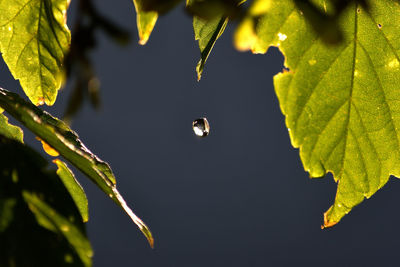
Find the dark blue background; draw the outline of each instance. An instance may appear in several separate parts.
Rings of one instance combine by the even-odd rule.
[[[141,233],[123,212],[81,174],[76,174],[84,186],[89,199],[90,217],[88,232],[95,252],[94,267],[125,266],[316,266],[398,266],[400,210],[399,200],[400,184],[393,177],[386,186],[370,199],[356,208],[332,229],[321,230],[322,216],[334,200],[336,185],[330,175],[324,179],[311,180],[303,169],[296,149],[292,148],[273,87],[273,75],[282,70],[283,58],[277,49],[271,49],[267,55],[255,55],[237,52],[232,45],[233,26],[229,27],[215,47],[207,63],[200,83],[196,82],[195,68],[199,55],[190,20],[181,7],[160,19],[147,46],[138,46],[137,39],[123,49],[99,33],[99,48],[91,54],[101,81],[103,107],[98,113],[86,105],[72,125],[88,148],[111,164],[118,181],[118,188],[135,212],[150,226],[155,238],[155,250],[150,249]],[[136,36],[135,12],[131,1],[97,1],[97,5],[102,12],[128,29]],[[211,124],[211,134],[205,139],[196,139],[191,128],[192,120],[205,115]],[[24,95],[19,86],[12,78],[6,66],[0,63],[0,86]],[[54,107],[47,109],[55,115],[61,116],[71,88],[71,83],[61,91]],[[31,134],[26,133],[26,140],[31,146],[40,147]],[[72,16],[75,8],[74,2],[70,11]]]

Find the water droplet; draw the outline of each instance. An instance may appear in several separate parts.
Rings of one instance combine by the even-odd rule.
[[[37,104],[39,105],[43,105],[45,103],[45,99],[43,97],[39,97],[38,100]]]
[[[281,41],[285,41],[287,39],[287,35],[282,33],[278,33],[279,40]]]
[[[8,31],[11,31],[12,29],[12,27],[10,25],[8,28]]]
[[[205,137],[209,134],[210,130],[210,127],[207,119],[205,118],[201,118],[194,120],[192,124],[193,130],[196,135],[200,137]]]
[[[381,30],[382,26],[381,24],[377,24],[378,28],[380,28]]]

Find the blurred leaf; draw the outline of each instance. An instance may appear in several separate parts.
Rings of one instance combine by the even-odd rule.
[[[17,267],[34,266],[66,266],[87,267],[91,266],[92,250],[86,236],[84,226],[79,213],[71,197],[58,177],[55,171],[47,170],[47,163],[38,153],[21,143],[0,135],[0,193],[0,266],[13,266]]]
[[[8,123],[8,118],[3,114],[2,113],[3,111],[0,107],[0,134],[8,138],[10,138],[20,142],[23,143],[23,133],[22,129],[16,126],[12,125]]]
[[[164,14],[172,9],[177,5],[182,2],[184,1],[182,0],[134,0],[136,1],[140,1],[141,3],[142,10],[147,12],[150,11],[154,11],[158,13],[160,16],[160,14]]]
[[[194,16],[200,18],[204,20],[212,20],[223,17],[228,17],[230,18],[235,17],[241,13],[241,9],[240,5],[247,0],[187,0],[187,11]]]
[[[91,266],[91,258],[93,255],[89,241],[87,239],[75,225],[61,215],[55,210],[48,205],[37,196],[26,191],[22,192],[24,199],[28,205],[29,208],[33,213],[41,226],[43,226],[51,231],[61,232],[70,244],[76,251],[85,266]],[[46,227],[47,225],[51,225],[51,227]],[[39,222],[45,222],[44,224]]]
[[[102,16],[98,15],[97,16],[94,21],[96,25],[97,26],[101,28],[107,35],[120,45],[125,45],[129,44],[130,40],[130,33],[126,30],[120,26],[117,25],[108,19]]]
[[[150,231],[146,225],[137,217],[127,205],[117,190],[115,185],[116,181],[111,169],[107,163],[101,160],[86,148],[79,139],[76,133],[71,130],[64,122],[53,117],[48,113],[25,101],[16,94],[0,88],[0,106],[34,133],[57,151],[66,159],[85,174],[104,192],[113,199],[115,203],[121,207],[126,212],[147,238],[151,246],[153,246],[153,239]]]
[[[328,43],[332,44],[336,44],[342,41],[343,38],[341,30],[339,27],[336,14],[332,15],[327,13],[328,8],[326,2],[324,7],[320,6],[316,6],[308,1],[302,0],[295,0],[296,7],[301,11],[303,15],[307,20],[322,40]]]
[[[76,205],[82,217],[83,222],[87,222],[89,218],[88,207],[88,201],[85,193],[82,187],[76,179],[74,175],[70,169],[69,169],[65,163],[58,159],[54,160],[54,162],[58,167],[57,174],[61,179],[64,185],[70,194]]]
[[[397,87],[400,82],[400,52],[399,31],[400,5],[396,0],[380,1],[368,1],[369,7],[368,12],[360,5],[353,2],[341,14],[337,21],[343,31],[343,42],[336,46],[327,45],[313,30],[292,0],[278,1],[257,0],[250,9],[250,16],[243,21],[236,32],[235,43],[239,49],[250,49],[254,52],[265,53],[270,45],[278,46],[286,57],[285,66],[290,69],[275,76],[274,83],[282,111],[286,117],[286,122],[293,146],[300,149],[300,154],[305,170],[309,172],[311,177],[322,177],[328,172],[332,173],[338,186],[334,204],[324,215],[324,227],[333,226],[356,205],[363,201],[364,197],[369,198],[388,181],[390,175],[400,176],[400,110],[399,106],[400,92]],[[329,14],[332,1],[318,1],[324,9],[325,2]]]
[[[144,11],[142,7],[145,0],[135,0],[133,1],[135,6],[137,17],[137,25],[139,36],[139,44],[143,45],[146,44],[155,25],[158,17],[158,13],[154,11]]]
[[[25,0],[0,0],[0,50],[6,63],[15,79],[19,79],[22,87],[29,98],[35,105],[39,105],[44,104],[51,105],[56,101],[57,92],[63,81],[62,64],[70,44],[70,33],[66,23],[66,12],[68,5],[68,0],[39,0],[35,1]]]
[[[12,198],[6,198],[4,199],[0,198],[0,232],[4,232],[8,227],[13,220],[14,218],[14,210],[13,212],[16,203],[16,199]]]
[[[228,22],[228,18],[224,17],[218,17],[213,19],[209,21],[203,20],[197,17],[193,17],[193,24],[195,35],[195,39],[198,40],[201,54],[201,57],[196,67],[197,77],[198,75],[198,81],[200,80],[204,67],[206,61],[214,45],[217,40],[223,33]]]

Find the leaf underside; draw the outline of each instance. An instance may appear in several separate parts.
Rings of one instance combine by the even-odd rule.
[[[142,7],[143,5],[142,0],[133,0],[136,12],[137,20],[137,25],[139,36],[139,44],[144,45],[146,44],[157,21],[158,17],[158,13],[155,11],[144,11]]]
[[[76,133],[69,128],[64,122],[54,117],[30,103],[26,102],[16,94],[0,88],[0,107],[2,108],[29,129],[48,145],[85,174],[89,178],[121,208],[123,209],[132,220],[139,228],[148,240],[150,245],[153,246],[153,238],[151,233],[147,226],[134,214],[117,190],[115,177],[111,169],[108,164],[100,159],[85,147],[78,137]]]
[[[205,20],[195,16],[193,18],[193,26],[195,35],[195,39],[198,40],[200,50],[201,54],[201,57],[196,67],[197,76],[199,81],[201,77],[206,61],[217,39],[221,36],[225,29],[228,22],[228,18],[224,16],[218,16],[210,20]]]
[[[291,0],[274,1],[255,0],[248,15],[239,26],[235,35],[235,46],[241,50],[249,49],[256,53],[265,53],[270,46],[278,46],[285,56],[285,70],[274,77],[275,88],[291,139],[293,146],[300,149],[300,154],[305,170],[309,172],[311,177],[322,177],[328,172],[332,173],[338,185],[334,203],[324,215],[324,227],[333,226],[357,204],[370,197],[388,181],[390,175],[400,176],[400,147],[399,143],[400,131],[400,91],[397,86],[400,82],[400,6],[397,0],[375,1],[368,1],[370,8],[366,10],[354,3],[349,6],[339,18],[339,25],[344,37],[342,42],[337,46],[328,45],[320,39]],[[329,13],[332,1],[315,1],[320,9]]]
[[[28,0],[16,1],[0,0],[0,50],[5,61],[15,79],[19,79],[22,87],[29,99],[36,105],[43,104],[51,105],[56,101],[57,92],[63,81],[62,64],[70,44],[70,32],[66,23],[66,12],[68,5],[68,0],[38,0],[34,1]]]
[[[0,135],[0,181],[0,266],[65,266],[90,267],[93,253],[85,232],[83,221],[73,200],[54,170],[47,170],[47,161],[37,153],[20,142]]]

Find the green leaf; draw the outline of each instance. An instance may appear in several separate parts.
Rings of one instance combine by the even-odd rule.
[[[88,210],[88,201],[85,193],[82,187],[76,179],[74,175],[70,169],[69,169],[65,163],[58,159],[54,160],[54,162],[58,167],[57,174],[70,194],[76,205],[82,217],[83,222],[87,222],[89,217]]]
[[[68,266],[87,267],[91,266],[92,249],[85,233],[85,228],[76,205],[54,170],[47,170],[47,161],[34,151],[25,145],[13,139],[0,135],[0,191],[0,266]]]
[[[58,90],[61,86],[63,79],[62,66],[64,58],[69,48],[70,42],[70,32],[66,23],[66,12],[69,0],[38,0],[34,1],[28,0],[0,0],[0,50],[6,63],[15,79],[19,79],[22,87],[29,98],[36,105],[44,104],[51,105],[55,102]]]
[[[35,216],[39,223],[39,224],[52,231],[61,232],[70,244],[76,251],[85,266],[91,266],[91,258],[93,255],[89,241],[85,237],[77,227],[67,219],[61,215],[55,210],[48,205],[37,196],[26,191],[22,192],[24,199]]]
[[[14,208],[17,201],[13,198],[2,198],[4,199],[0,199],[0,232],[4,232],[8,227],[14,219]]]
[[[12,125],[8,123],[8,118],[3,114],[2,113],[3,111],[0,107],[0,134],[2,135],[20,142],[23,143],[23,133],[22,129],[16,126]]]
[[[221,36],[225,29],[228,22],[228,18],[224,16],[219,16],[214,18],[210,20],[204,20],[194,15],[193,20],[193,26],[195,34],[195,39],[198,40],[201,54],[201,57],[196,67],[197,77],[198,75],[198,81],[200,80],[204,67],[206,61],[216,41]]]
[[[201,56],[201,57],[196,67],[198,81],[200,81],[204,66],[217,40],[223,33],[227,25],[230,16],[233,16],[240,11],[240,5],[247,0],[237,0],[207,1],[187,0],[187,7],[188,11],[194,14],[193,19],[193,25],[195,36],[195,40],[198,40]]]
[[[369,11],[353,2],[342,13],[338,19],[338,23],[343,33],[343,42],[335,46],[328,45],[315,33],[291,0],[279,1],[271,1],[257,0],[249,10],[249,15],[241,24],[235,34],[235,44],[240,50],[250,49],[257,53],[265,53],[270,45],[278,46],[286,57],[285,66],[289,69],[275,76],[274,83],[282,111],[286,117],[286,122],[293,146],[300,149],[300,154],[305,170],[309,172],[311,177],[322,177],[328,172],[332,173],[338,186],[334,203],[324,215],[324,226],[329,227],[335,224],[357,204],[370,197],[388,181],[390,175],[400,176],[400,107],[399,103],[400,93],[397,87],[400,82],[400,46],[399,31],[400,5],[396,0],[378,1],[368,1]],[[316,1],[321,9],[329,13],[333,1]]]
[[[154,11],[144,11],[142,7],[143,4],[143,0],[133,0],[135,6],[137,19],[137,25],[139,36],[139,44],[144,45],[146,44],[155,25],[158,18],[158,13]]]
[[[76,133],[71,130],[64,122],[52,116],[46,112],[20,98],[17,94],[8,91],[4,89],[0,88],[0,107],[2,108],[19,121],[55,150],[67,160],[86,175],[105,193],[119,206],[127,213],[132,220],[139,228],[148,240],[150,245],[153,246],[153,238],[151,233],[147,226],[137,217],[127,205],[122,197],[116,188],[116,181],[111,169],[107,163],[101,160],[84,146],[78,137]]]

